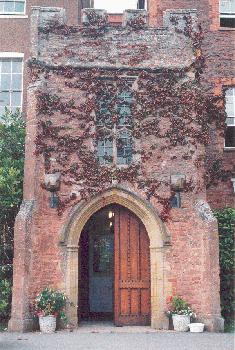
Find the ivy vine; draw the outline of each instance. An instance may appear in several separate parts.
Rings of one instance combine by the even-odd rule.
[[[48,80],[54,74],[64,77],[64,83],[66,87],[79,92],[82,96],[81,101],[64,101],[61,96],[44,91],[39,91],[37,108],[40,115],[39,130],[36,140],[36,155],[44,154],[46,172],[60,172],[66,185],[74,184],[79,187],[80,198],[86,198],[92,194],[98,193],[114,182],[118,183],[125,181],[143,192],[147,200],[155,200],[162,208],[160,218],[164,221],[168,221],[171,208],[171,200],[175,194],[168,181],[154,177],[150,172],[147,161],[152,157],[155,161],[155,165],[159,164],[165,151],[180,146],[189,149],[182,155],[182,159],[191,159],[198,151],[198,145],[206,146],[210,140],[209,133],[210,124],[215,123],[217,128],[223,133],[226,126],[225,121],[226,116],[222,104],[223,96],[212,96],[205,93],[200,85],[200,77],[204,63],[201,50],[202,34],[200,25],[197,33],[192,31],[191,18],[185,16],[186,27],[184,34],[191,38],[193,49],[196,53],[196,61],[194,65],[196,70],[196,79],[192,80],[186,77],[187,69],[181,69],[169,70],[165,69],[155,72],[144,70],[140,71],[128,70],[78,69],[71,66],[63,67],[50,66],[34,59],[28,62],[31,73],[32,82],[43,77]],[[105,116],[99,115],[100,103],[104,104],[109,116],[109,122],[111,127],[118,123],[121,117],[117,107],[120,95],[123,91],[127,91],[133,100],[129,104],[132,118],[130,126],[132,136],[133,162],[127,167],[119,167],[111,160],[109,164],[100,164],[96,153],[97,141],[112,136],[102,133],[97,126],[98,122],[105,123]],[[39,31],[45,34],[50,32],[62,35],[69,35],[80,29],[63,26],[54,23]],[[205,181],[210,185],[225,175],[209,162],[204,162],[206,167],[216,169],[216,176],[211,177],[210,170],[206,170]],[[107,24],[91,12],[88,28],[92,30],[100,23],[99,28],[103,28]],[[58,213],[61,214],[70,201],[76,201],[75,194],[69,198],[59,203]],[[190,180],[185,188],[185,192],[201,190],[199,185]],[[144,150],[135,149],[135,142],[144,139],[148,141],[148,147]],[[61,116],[60,126],[53,122],[53,115],[59,112]],[[202,160],[199,155],[196,161],[196,167],[202,166]],[[142,29],[142,22],[136,23],[131,26]],[[128,82],[131,78],[137,85],[134,89]],[[55,165],[49,161],[52,156],[56,161]],[[161,196],[162,191],[169,194],[165,196]],[[172,161],[178,157],[172,156]]]

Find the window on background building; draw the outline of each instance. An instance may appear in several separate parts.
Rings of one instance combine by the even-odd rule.
[[[235,28],[235,0],[220,0],[220,27],[224,27]]]
[[[14,58],[4,57],[0,57],[0,118],[5,112],[5,107],[7,107],[10,111],[14,113],[17,108],[22,109],[22,94],[23,72],[23,58],[19,57]]]
[[[226,118],[227,127],[225,137],[225,147],[235,147],[235,88],[231,88],[226,91],[226,106],[227,120]]]
[[[112,163],[125,165],[130,163],[132,158],[132,148],[131,125],[131,114],[130,103],[132,102],[131,93],[127,91],[123,91],[119,96],[119,100],[117,108],[117,112],[119,116],[118,122],[113,123],[110,118],[110,110],[106,107],[108,103],[104,101],[100,102],[100,107],[98,119],[98,127],[100,136],[98,141],[97,150],[97,154],[100,162],[104,164]]]
[[[147,3],[147,1],[143,0],[121,0],[117,1],[103,0],[94,0],[94,8],[99,9],[103,9],[107,10],[108,13],[123,13],[124,10],[129,9],[145,9],[145,3]]]
[[[14,1],[10,0],[3,0],[5,1],[0,0],[0,15],[3,14],[25,14],[25,0],[18,0]]]

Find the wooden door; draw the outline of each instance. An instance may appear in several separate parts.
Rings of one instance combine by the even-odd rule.
[[[150,261],[149,238],[145,228],[141,221],[131,212],[122,206],[115,206],[115,235],[114,268],[114,322],[116,326],[133,325],[150,325],[151,294],[150,293]]]

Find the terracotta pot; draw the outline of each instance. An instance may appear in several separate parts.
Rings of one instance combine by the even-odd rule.
[[[43,333],[51,333],[55,332],[56,326],[56,316],[52,315],[45,316],[41,315],[39,315],[39,319],[40,331]]]
[[[184,315],[180,315],[174,314],[176,315],[172,315],[174,330],[177,331],[185,332],[188,331],[190,322],[190,316]]]

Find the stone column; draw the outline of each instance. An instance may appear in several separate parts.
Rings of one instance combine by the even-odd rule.
[[[219,266],[219,241],[217,221],[208,203],[204,200],[198,200],[195,205],[197,221],[200,222],[200,227],[202,234],[202,238],[201,242],[202,248],[202,271],[201,294],[201,316],[199,321],[204,323],[206,331],[219,332],[224,332],[224,322],[220,312],[220,289]]]
[[[9,331],[28,331],[33,329],[33,322],[30,317],[29,310],[28,290],[31,261],[31,238],[33,222],[33,208],[35,207],[36,187],[39,186],[37,175],[37,160],[34,154],[37,129],[37,106],[36,91],[39,85],[30,85],[27,92],[28,104],[28,110],[26,124],[25,160],[24,177],[24,191],[23,195],[24,199],[15,221],[14,234],[14,250],[13,273],[13,285],[12,308],[12,315],[9,324]]]
[[[29,84],[27,91],[27,106],[26,127],[25,150],[24,180],[23,197],[29,199],[35,199],[35,190],[38,185],[37,176],[37,158],[35,154],[36,146],[35,142],[37,134],[37,127],[38,129],[37,123],[38,119],[37,118],[37,97],[36,95],[37,91],[42,85],[40,81],[38,81],[34,84]]]
[[[16,332],[17,331],[25,332],[33,329],[33,321],[30,317],[29,310],[28,289],[29,281],[30,255],[30,246],[31,224],[34,200],[24,200],[22,204],[19,212],[16,218],[14,232],[14,249],[13,272],[13,286],[12,307],[11,318],[8,325],[8,330]]]
[[[167,316],[165,315],[166,307],[164,292],[164,247],[150,247],[151,274],[151,324],[152,328],[159,329],[163,329],[167,330],[169,322]]]
[[[32,6],[31,8],[32,12],[31,17],[30,36],[31,50],[30,49],[31,56],[32,56],[37,59],[38,57],[38,28],[39,24],[40,8],[39,6]]]
[[[66,285],[66,292],[69,297],[69,302],[73,302],[73,306],[71,306],[67,305],[67,309],[66,313],[67,319],[69,324],[71,324],[75,327],[77,326],[78,320],[77,316],[78,302],[78,251],[79,247],[77,246],[68,246],[67,249],[67,264]]]

